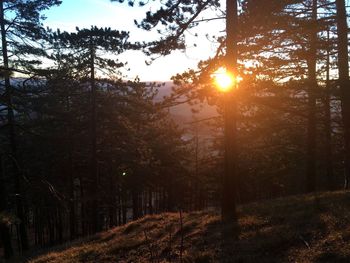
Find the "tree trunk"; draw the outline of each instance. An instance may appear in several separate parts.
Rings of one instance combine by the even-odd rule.
[[[58,207],[56,214],[57,212],[57,237],[60,244],[64,243],[63,242],[63,237],[64,235],[62,214],[63,211],[59,208]]]
[[[69,216],[70,240],[73,240],[76,236],[76,223],[75,202],[76,204],[75,195],[74,177],[73,168],[73,143],[72,134],[71,130],[73,126],[73,124],[71,120],[69,120],[66,130],[66,131],[68,138],[68,150],[69,182]],[[71,113],[70,101],[69,96],[69,91],[70,90],[66,89],[66,104],[67,112]]]
[[[137,220],[140,216],[140,212],[139,199],[139,194],[137,190],[135,189],[133,189],[132,192],[132,202],[133,216],[133,220]]]
[[[127,222],[127,207],[125,201],[126,200],[123,200],[122,213],[122,223],[124,226]]]
[[[173,176],[172,175],[168,175],[168,180],[166,188],[167,197],[166,202],[166,210],[172,212],[176,211],[175,210],[175,204],[174,197],[175,199],[174,192],[174,188],[175,188]]]
[[[110,191],[109,196],[110,200],[109,209],[109,227],[111,228],[115,226],[116,224],[116,188],[115,177],[113,173],[112,168],[110,172],[109,171],[110,183]]]
[[[92,204],[92,224],[93,232],[97,232],[101,230],[99,223],[99,183],[97,163],[97,146],[96,123],[96,94],[95,71],[95,49],[93,41],[93,37],[91,35],[90,40],[90,75],[91,97],[91,135],[90,133],[91,141],[91,176],[93,184],[92,187],[92,195],[93,199]]]
[[[3,64],[5,71],[5,85],[7,108],[7,118],[9,131],[10,149],[10,156],[12,160],[15,190],[17,213],[17,215],[20,220],[20,224],[19,228],[20,230],[21,246],[23,250],[28,250],[28,241],[26,229],[26,221],[23,206],[23,197],[21,192],[20,177],[20,171],[18,165],[17,150],[17,146],[15,132],[15,122],[13,106],[12,99],[12,95],[13,89],[11,88],[10,77],[9,65],[6,33],[4,15],[4,1],[0,0],[0,25],[2,45],[2,50]]]
[[[80,212],[81,216],[80,216],[81,234],[82,236],[86,236],[88,232],[87,228],[86,219],[87,221],[86,208],[86,194],[83,183],[82,176],[79,177],[80,187],[80,202],[81,206],[80,207],[81,211]]]
[[[350,172],[350,97],[349,76],[348,53],[348,30],[346,12],[345,4],[345,0],[336,0],[337,16],[337,22],[338,44],[338,60],[339,80],[339,84],[341,96],[342,116],[344,128],[344,132],[345,168],[344,174],[345,178],[344,188],[348,188],[349,184]]]
[[[224,116],[225,128],[225,171],[223,179],[222,206],[222,220],[228,222],[237,222],[236,205],[236,192],[237,188],[236,184],[237,180],[237,174],[236,170],[237,162],[236,137],[237,139],[236,116],[237,111],[233,91],[226,94],[225,111]],[[226,32],[227,36],[226,41],[226,66],[228,70],[236,76],[237,76],[237,41],[238,9],[236,0],[226,0]]]
[[[10,233],[9,228],[4,222],[0,222],[0,233],[2,244],[3,244],[4,254],[5,259],[10,259],[13,255],[13,250],[11,242],[11,237]],[[7,207],[6,203],[7,197],[6,199],[3,171],[3,162],[1,154],[0,156],[0,213],[5,212]]]
[[[73,169],[72,150],[70,146],[69,151],[69,190],[70,194],[69,207],[69,217],[70,235],[70,239],[73,240],[76,236],[76,225],[75,206],[75,189],[74,182]]]
[[[328,47],[327,51],[326,74],[326,87],[324,101],[324,112],[325,116],[324,121],[326,137],[325,142],[325,152],[326,174],[326,178],[328,186],[326,187],[330,190],[334,190],[335,186],[333,169],[332,148],[332,133],[331,120],[332,122],[331,115],[331,98],[330,75],[330,51]],[[326,35],[329,43],[329,29]]]
[[[117,210],[118,215],[117,219],[118,219],[117,225],[120,226],[122,223],[122,215],[121,211],[122,205],[121,190],[121,189],[120,185],[116,186],[118,187],[118,198],[117,196],[118,203],[118,207],[117,205],[118,212]]]
[[[122,212],[122,224],[124,224],[124,226],[127,222],[127,194],[126,190],[124,186],[122,186],[121,193]]]
[[[148,206],[149,214],[153,215],[152,214],[154,213],[153,208],[153,201],[152,203],[153,199],[152,189],[153,188],[149,187],[148,192]]]
[[[308,71],[308,114],[307,137],[307,155],[306,162],[307,160],[306,181],[306,191],[311,192],[315,191],[316,187],[316,99],[315,94],[317,89],[316,68],[317,58],[316,60],[317,52],[317,0],[313,0],[312,5],[312,13],[310,33],[309,38],[310,44],[309,48]]]
[[[190,196],[194,196],[193,204],[194,210],[200,210],[200,204],[199,185],[199,146],[198,131],[198,127],[196,124],[195,141],[195,171],[193,183],[194,187],[193,192]],[[191,206],[193,205],[191,204],[190,204]]]

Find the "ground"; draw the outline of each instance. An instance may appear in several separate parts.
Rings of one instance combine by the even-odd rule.
[[[335,192],[298,196],[244,205],[239,208],[239,218],[238,227],[220,223],[220,217],[217,213],[204,211],[200,212],[186,213],[182,215],[183,223],[181,227],[180,213],[166,213],[158,215],[147,216],[141,219],[100,234],[93,238],[66,245],[66,248],[57,248],[48,253],[29,260],[30,263],[101,262],[245,262],[350,262],[350,192]]]

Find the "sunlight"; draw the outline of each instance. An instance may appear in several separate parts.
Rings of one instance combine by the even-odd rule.
[[[240,76],[236,77],[231,73],[226,70],[226,68],[222,67],[221,66],[213,75],[213,76],[215,80],[216,87],[217,87],[219,91],[223,92],[227,92],[233,89],[235,85],[235,84],[239,83],[242,79]]]

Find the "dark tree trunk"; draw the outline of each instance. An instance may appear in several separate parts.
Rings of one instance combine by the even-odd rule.
[[[5,259],[10,259],[13,255],[13,250],[11,242],[11,237],[10,233],[9,228],[5,223],[1,222],[0,223],[0,232],[2,244],[3,244],[4,254]],[[0,157],[0,213],[6,211],[7,207],[6,200],[7,200],[5,191],[5,187],[3,169],[3,160],[1,154]]]
[[[52,208],[48,208],[47,219],[48,228],[49,240],[49,245],[52,246],[54,245],[54,214],[52,210]]]
[[[169,211],[174,212],[175,210],[175,204],[174,197],[175,199],[174,192],[174,187],[175,189],[173,177],[171,174],[168,179],[166,190],[167,197],[166,206],[166,210]]]
[[[75,206],[75,194],[74,196],[75,190],[74,183],[73,170],[72,151],[70,148],[69,159],[69,164],[70,168],[69,175],[69,190],[70,194],[69,207],[69,219],[70,235],[70,239],[73,240],[76,236],[76,225]]]
[[[63,243],[63,237],[64,235],[63,230],[63,226],[62,211],[59,207],[57,210],[57,235],[58,241],[60,244]]]
[[[121,195],[122,211],[122,224],[126,224],[127,222],[127,193],[125,188],[123,187],[122,186]]]
[[[236,192],[237,188],[236,184],[237,180],[237,174],[236,170],[237,162],[236,137],[237,139],[236,124],[236,113],[237,111],[233,91],[226,94],[225,111],[224,115],[225,129],[225,171],[222,184],[223,188],[222,197],[222,220],[228,222],[237,222],[236,205]],[[226,32],[227,36],[226,41],[227,50],[226,59],[226,63],[227,69],[235,75],[237,75],[237,55],[238,13],[237,0],[226,0]]]
[[[132,204],[133,216],[133,220],[135,220],[139,218],[140,216],[140,209],[139,198],[139,194],[137,190],[135,189],[133,189],[132,192]]]
[[[93,196],[92,205],[92,224],[93,232],[97,232],[101,230],[99,222],[99,180],[98,176],[97,153],[97,146],[96,123],[97,111],[96,104],[96,93],[95,70],[95,47],[93,42],[93,38],[91,35],[90,40],[90,75],[91,97],[91,125],[90,123],[91,132],[90,136],[91,140],[91,176],[93,184],[92,187],[92,198]]]
[[[85,195],[86,195],[84,187],[86,186],[83,183],[82,176],[79,177],[80,185],[80,191],[81,215],[80,221],[81,227],[81,232],[82,236],[86,236],[88,232],[87,233],[87,229],[86,218],[87,220],[86,211],[86,204]]]
[[[325,152],[326,174],[326,178],[328,186],[326,187],[330,190],[334,190],[335,186],[333,169],[332,146],[332,133],[331,120],[332,122],[331,115],[331,98],[330,75],[330,51],[328,48],[327,52],[326,73],[326,87],[324,101],[324,112],[325,116],[324,120],[325,130]],[[329,41],[329,30],[327,33],[328,43]]]
[[[117,198],[118,202],[118,213],[117,211],[118,215],[118,223],[117,221],[118,226],[122,224],[122,211],[121,213],[122,203],[121,192],[120,185],[118,185],[118,194]]]
[[[315,94],[317,89],[316,69],[317,43],[317,0],[313,0],[312,5],[312,13],[310,33],[309,38],[310,44],[309,48],[308,71],[308,114],[307,137],[307,155],[306,162],[307,160],[306,181],[306,191],[311,192],[315,191],[316,187],[316,98]]]
[[[152,214],[154,213],[153,208],[153,202],[152,204],[153,196],[152,189],[153,188],[149,187],[148,192],[148,206],[149,214],[153,215]]]
[[[115,177],[112,171],[111,170],[109,174],[110,178],[110,189],[109,196],[110,200],[109,209],[109,226],[110,228],[115,226],[116,224],[116,208],[115,210],[116,204],[116,194]]]
[[[166,190],[167,189],[163,188],[161,190],[161,212],[163,212],[167,210],[169,201],[168,200]]]
[[[73,126],[73,125],[72,121],[69,121],[69,124],[66,131],[67,132],[68,140],[68,153],[69,185],[69,217],[70,239],[73,240],[76,236],[76,223],[75,202],[76,204],[75,195],[74,177],[73,168],[73,143],[71,130]],[[70,91],[66,90],[66,102],[67,112],[71,112],[69,96],[69,92]]]
[[[192,201],[191,199],[190,202],[193,203],[193,207],[191,203],[190,205],[190,208],[194,207],[194,210],[200,210],[199,203],[199,160],[199,148],[198,131],[198,127],[196,124],[195,137],[195,169],[194,180],[192,180],[194,188],[193,186],[193,193],[189,196],[193,196],[194,197]]]
[[[344,134],[345,164],[345,172],[344,170],[345,179],[344,188],[348,188],[349,184],[350,174],[350,93],[349,76],[348,53],[348,30],[346,13],[345,0],[336,0],[337,16],[337,22],[338,44],[338,60],[339,80],[339,84],[341,96],[342,110],[342,116],[344,128]]]
[[[15,132],[15,122],[13,106],[12,99],[13,101],[12,95],[13,89],[11,88],[10,77],[9,65],[7,45],[7,39],[5,26],[3,0],[0,0],[0,25],[2,45],[2,50],[3,64],[5,71],[5,85],[7,108],[7,117],[9,133],[10,149],[11,149],[10,156],[12,160],[13,171],[16,199],[17,215],[20,220],[20,224],[19,228],[21,241],[21,246],[23,250],[28,250],[28,241],[26,229],[26,222],[23,205],[23,198],[21,190],[20,179],[20,171],[18,165],[17,150],[17,146]]]

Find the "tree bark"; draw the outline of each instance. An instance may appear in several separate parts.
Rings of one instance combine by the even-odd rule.
[[[345,4],[345,0],[336,0],[337,16],[337,22],[338,44],[338,59],[339,81],[339,85],[341,97],[342,116],[344,128],[344,146],[345,154],[344,158],[345,168],[344,174],[345,178],[344,183],[344,188],[347,189],[349,185],[350,171],[350,98],[349,75],[348,52],[348,30],[346,12]]]
[[[331,115],[331,98],[330,75],[330,48],[327,49],[326,73],[326,87],[324,101],[324,112],[325,116],[324,121],[326,137],[325,144],[325,148],[326,178],[328,186],[327,185],[328,190],[334,190],[335,186],[333,169],[332,146],[332,129],[331,120],[332,122]],[[329,43],[329,29],[326,35]]]
[[[11,242],[11,237],[10,233],[9,228],[4,222],[0,222],[0,235],[4,250],[4,255],[5,259],[10,259],[13,255],[13,250]],[[7,198],[6,197],[5,190],[5,186],[3,172],[3,162],[1,154],[0,156],[0,213],[5,212],[7,207],[6,202]]]
[[[133,220],[137,220],[140,216],[140,211],[139,196],[139,192],[135,189],[133,189],[132,192],[132,202],[133,216]]]
[[[75,188],[74,183],[73,168],[73,164],[71,147],[70,146],[69,158],[69,164],[70,168],[69,173],[69,190],[70,194],[69,207],[69,215],[70,235],[70,239],[73,240],[76,236],[76,224],[75,205]]]
[[[20,177],[20,173],[18,165],[17,151],[17,147],[15,131],[15,122],[13,106],[12,100],[13,92],[10,81],[10,74],[9,67],[7,39],[5,25],[4,5],[4,1],[0,0],[0,25],[2,45],[2,50],[3,64],[5,71],[5,78],[4,76],[7,107],[7,118],[9,131],[10,151],[10,156],[12,160],[12,164],[14,180],[17,212],[17,215],[20,220],[19,228],[21,241],[21,246],[23,250],[27,250],[29,246],[28,241],[26,229],[26,220],[24,212],[23,203],[23,198],[21,190]]]
[[[91,35],[90,40],[90,75],[91,97],[91,156],[91,175],[93,184],[92,187],[92,194],[93,198],[92,205],[92,217],[93,231],[96,232],[100,231],[99,216],[99,180],[98,176],[97,155],[97,146],[96,123],[97,111],[96,104],[96,92],[95,69],[95,47],[93,42],[93,38]]]
[[[148,189],[148,211],[151,216],[154,213],[153,208],[153,194],[152,189],[150,186]]]
[[[110,190],[109,196],[110,200],[109,209],[109,227],[111,228],[115,226],[116,224],[116,202],[116,197],[117,193],[116,192],[116,188],[115,177],[113,172],[112,169],[111,169],[109,173],[110,181],[109,191]]]
[[[226,96],[224,119],[225,124],[225,171],[223,179],[222,206],[222,217],[223,221],[232,222],[237,222],[236,205],[236,192],[237,188],[236,184],[237,180],[236,176],[237,176],[236,168],[237,164],[237,159],[236,140],[237,136],[236,127],[236,112],[237,112],[235,99],[232,92],[229,92]],[[226,29],[227,35],[226,44],[227,48],[226,61],[226,66],[229,72],[233,73],[236,77],[237,73],[237,36],[238,14],[237,16],[238,9],[236,0],[226,0]]]
[[[316,77],[317,49],[317,0],[313,0],[312,5],[312,12],[310,33],[309,38],[310,44],[309,48],[308,69],[308,114],[307,137],[307,155],[306,162],[307,160],[306,188],[306,192],[311,192],[315,191],[316,187],[316,98],[315,94],[318,86]]]

